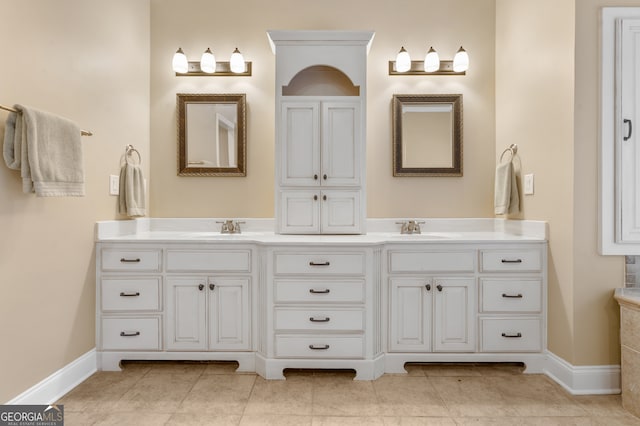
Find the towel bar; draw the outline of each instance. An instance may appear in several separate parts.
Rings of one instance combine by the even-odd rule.
[[[0,109],[5,110],[11,112],[17,113],[21,113],[21,111],[14,108],[9,107],[2,105],[0,105]],[[93,134],[91,131],[81,130],[81,135],[84,136],[92,136]]]
[[[511,156],[512,160],[513,158],[517,152],[518,148],[519,147],[515,144],[511,144],[510,146],[503,151],[500,157],[500,161],[501,163],[504,156],[507,152],[511,152]]]

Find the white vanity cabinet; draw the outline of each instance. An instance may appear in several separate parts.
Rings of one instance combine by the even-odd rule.
[[[256,279],[256,249],[250,245],[163,243],[130,244],[122,243],[97,243],[97,307],[97,348],[100,368],[104,370],[117,370],[122,359],[238,360],[241,371],[254,371],[253,312],[252,286]]]
[[[470,250],[455,251],[424,248],[415,250],[399,249],[389,249],[388,254],[389,280],[389,351],[398,352],[454,352],[461,351],[474,352],[476,344],[475,310],[474,251]]]
[[[537,243],[509,244],[482,243],[470,244],[443,243],[437,244],[388,245],[385,251],[385,295],[387,299],[385,371],[389,373],[404,372],[404,362],[496,361],[521,361],[535,371],[543,361],[546,344],[546,245]]]
[[[366,57],[373,32],[317,31],[269,31],[269,36],[276,59],[276,210],[277,232],[284,234],[360,234],[365,232],[365,153]]]
[[[334,246],[273,247],[266,250],[266,281],[261,292],[265,298],[259,303],[265,306],[263,321],[264,339],[258,355],[258,372],[268,379],[283,379],[283,368],[347,368],[356,369],[358,379],[373,379],[382,374],[382,367],[375,308],[376,294],[379,288],[379,275],[374,272],[374,258],[379,258],[381,250],[340,245]]]

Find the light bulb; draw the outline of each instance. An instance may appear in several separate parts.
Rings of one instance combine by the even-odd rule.
[[[206,73],[215,73],[216,69],[216,61],[215,57],[209,47],[202,55],[200,63],[201,70]]]
[[[241,73],[245,72],[245,62],[243,57],[237,47],[232,54],[230,58],[230,68],[233,73]]]
[[[172,65],[174,72],[179,73],[188,73],[188,61],[186,56],[180,47],[173,56]]]
[[[409,53],[402,46],[401,49],[397,55],[396,60],[396,72],[406,72],[410,70],[411,66],[411,59]]]
[[[431,46],[426,55],[424,62],[424,72],[437,72],[440,68],[440,61],[438,53]]]
[[[453,64],[453,68],[454,72],[464,72],[468,70],[469,66],[469,57],[466,51],[461,46],[454,57]]]

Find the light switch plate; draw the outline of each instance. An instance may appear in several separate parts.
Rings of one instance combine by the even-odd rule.
[[[109,194],[112,195],[119,195],[119,176],[115,175],[110,175],[109,178]]]
[[[524,177],[524,195],[533,195],[534,193],[534,174],[526,174]]]

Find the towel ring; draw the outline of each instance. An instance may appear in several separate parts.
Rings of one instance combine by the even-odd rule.
[[[513,158],[517,152],[518,148],[519,147],[515,144],[511,144],[510,146],[503,151],[500,157],[500,162],[502,162],[504,155],[508,152],[512,153],[511,154],[511,158],[513,159]]]
[[[138,158],[138,164],[141,164],[141,156],[139,152],[131,145],[127,145],[125,149],[125,160],[128,164],[128,159],[132,154],[133,153],[137,154]]]

